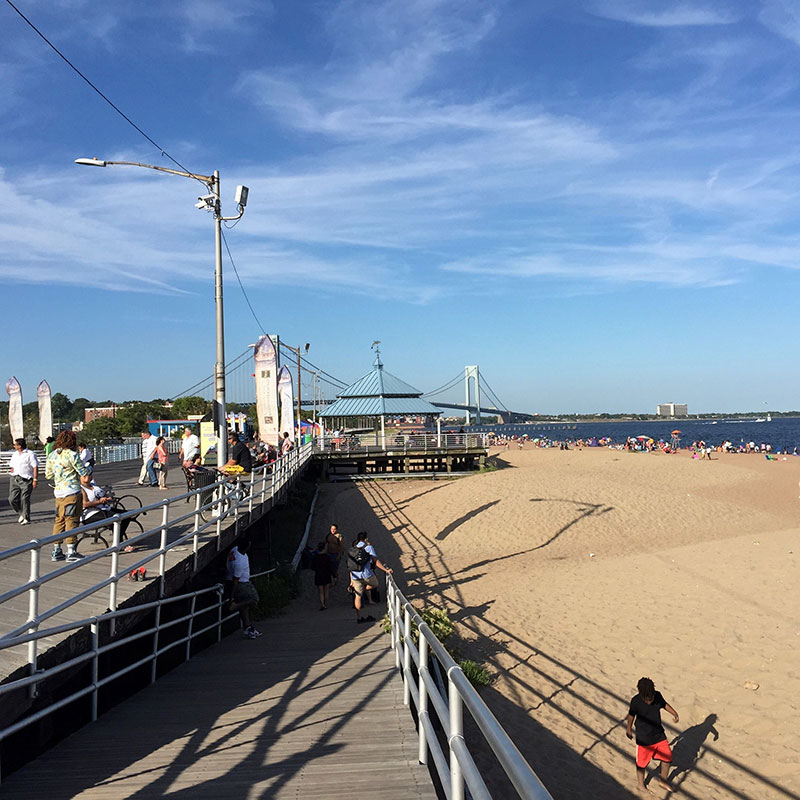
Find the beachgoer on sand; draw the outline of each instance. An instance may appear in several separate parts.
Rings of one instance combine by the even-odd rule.
[[[658,782],[662,787],[671,791],[671,787],[667,781],[669,766],[672,761],[672,752],[659,716],[662,707],[673,716],[675,723],[679,722],[679,715],[666,701],[661,693],[655,690],[654,682],[649,677],[642,677],[637,684],[638,694],[631,699],[626,724],[626,735],[629,739],[633,738],[632,728],[635,721],[635,730],[637,749],[636,763],[637,783],[639,790],[645,791],[645,769],[653,758],[660,761],[660,775]]]

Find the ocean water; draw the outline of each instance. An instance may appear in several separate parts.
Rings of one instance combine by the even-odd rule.
[[[505,436],[528,434],[529,438],[544,437],[554,440],[603,438],[608,437],[618,443],[624,442],[628,437],[647,436],[657,440],[670,441],[672,430],[679,429],[681,446],[691,445],[695,441],[702,440],[713,446],[729,440],[735,445],[750,442],[770,444],[774,453],[778,448],[791,451],[796,447],[800,450],[800,418],[792,417],[758,423],[753,419],[691,420],[606,421],[570,423],[565,422],[522,424],[469,426],[471,431],[490,431]]]

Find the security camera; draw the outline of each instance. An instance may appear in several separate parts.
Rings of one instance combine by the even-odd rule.
[[[209,194],[207,195],[198,197],[198,202],[194,205],[199,209],[204,209],[213,208],[215,204],[216,200],[216,196],[213,194]]]
[[[247,186],[239,185],[236,190],[235,201],[237,205],[243,208],[247,205],[249,190]]]

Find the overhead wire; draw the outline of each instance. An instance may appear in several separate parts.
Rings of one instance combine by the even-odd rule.
[[[222,235],[222,240],[225,246],[228,257],[247,305],[253,318],[263,334],[266,335],[266,332],[254,310],[242,282],[228,244],[227,239],[223,230]]]
[[[31,20],[10,0],[5,1],[42,40],[96,93],[118,114],[160,152],[160,154],[170,160],[184,171],[194,174],[176,159],[153,139],[126,114],[79,69],[59,50]]]

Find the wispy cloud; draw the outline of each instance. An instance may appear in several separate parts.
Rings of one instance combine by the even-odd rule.
[[[587,10],[594,14],[605,18],[641,26],[663,28],[726,25],[739,21],[744,14],[725,2],[688,2],[678,1],[659,3],[659,8],[655,9],[652,0],[594,0],[587,4]]]
[[[762,6],[759,16],[759,21],[767,28],[780,36],[784,37],[795,44],[800,45],[800,6],[792,0],[762,0]]]

